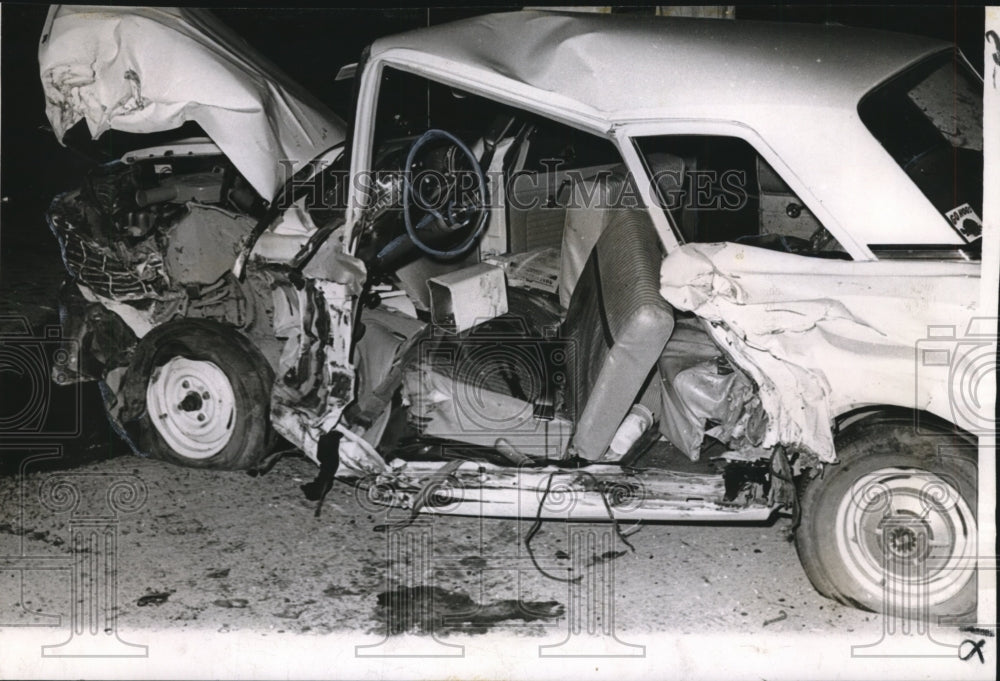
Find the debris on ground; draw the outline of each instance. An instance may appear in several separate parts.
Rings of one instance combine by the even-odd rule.
[[[779,610],[779,614],[775,617],[764,621],[762,626],[767,626],[784,620],[788,618],[787,613],[783,610]]]
[[[226,608],[246,608],[250,602],[246,599],[240,598],[231,598],[229,599],[218,599],[212,602],[215,606]]]
[[[137,606],[142,607],[153,605],[154,606],[158,606],[166,602],[172,593],[173,592],[153,592],[142,596],[136,601]]]

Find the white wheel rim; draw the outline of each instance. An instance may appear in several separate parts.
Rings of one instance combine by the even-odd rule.
[[[147,387],[147,407],[152,423],[167,445],[178,455],[193,459],[204,459],[219,453],[231,440],[237,416],[235,396],[230,381],[215,363],[176,357],[154,370]]]
[[[974,575],[977,530],[974,515],[955,487],[937,475],[916,469],[884,468],[861,477],[839,503],[836,521],[836,542],[849,574],[869,592],[891,598],[896,603],[924,604],[928,607],[945,602],[960,591]]]

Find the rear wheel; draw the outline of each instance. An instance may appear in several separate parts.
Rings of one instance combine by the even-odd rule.
[[[807,483],[801,497],[802,515],[795,543],[806,574],[821,593],[848,605],[899,616],[938,615],[961,615],[974,611],[976,600],[977,501],[976,448],[960,437],[916,434],[912,422],[877,422],[860,424],[838,442],[838,463]]]
[[[142,365],[132,369],[140,372],[145,389],[146,410],[139,421],[139,445],[141,450],[161,459],[193,467],[233,470],[253,468],[267,453],[272,439],[269,421],[269,402],[274,373],[261,354],[246,338],[230,327],[207,320],[190,319],[171,323],[154,331],[141,341],[146,346],[138,355],[146,358]]]

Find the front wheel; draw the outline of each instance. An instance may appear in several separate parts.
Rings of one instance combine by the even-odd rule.
[[[802,517],[796,536],[796,546],[804,568],[813,585],[824,595],[849,605],[896,616],[944,615],[957,616],[974,612],[976,602],[977,506],[976,447],[956,436],[934,436],[915,433],[912,423],[877,422],[860,424],[838,443],[839,462],[808,482],[801,497]]]
[[[145,412],[139,420],[139,443],[141,450],[157,458],[193,467],[232,470],[250,469],[267,454],[270,441],[269,404],[274,373],[259,351],[234,329],[210,320],[188,319],[170,323],[153,331],[142,341],[143,351],[136,354],[146,358],[141,367],[134,367],[145,387]]]

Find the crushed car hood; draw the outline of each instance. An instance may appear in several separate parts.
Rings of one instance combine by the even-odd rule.
[[[39,43],[39,66],[46,102],[46,114],[60,143],[69,129],[84,119],[94,139],[110,129],[134,133],[150,133],[174,129],[189,121],[197,122],[263,198],[271,199],[289,174],[285,160],[295,169],[345,140],[346,124],[206,11],[182,8],[117,8],[55,5],[51,8]]]
[[[809,258],[738,244],[688,244],[668,255],[661,268],[661,293],[675,308],[693,312],[708,323],[708,330],[719,347],[756,383],[769,423],[763,446],[783,444],[807,451],[823,462],[836,459],[830,426],[835,416],[856,407],[879,404],[929,411],[973,432],[978,428],[954,402],[955,372],[973,374],[979,346],[975,343],[983,339],[972,330],[976,320],[980,269],[978,263],[909,261],[857,262]],[[921,351],[928,348],[950,352],[950,362],[923,361]]]

